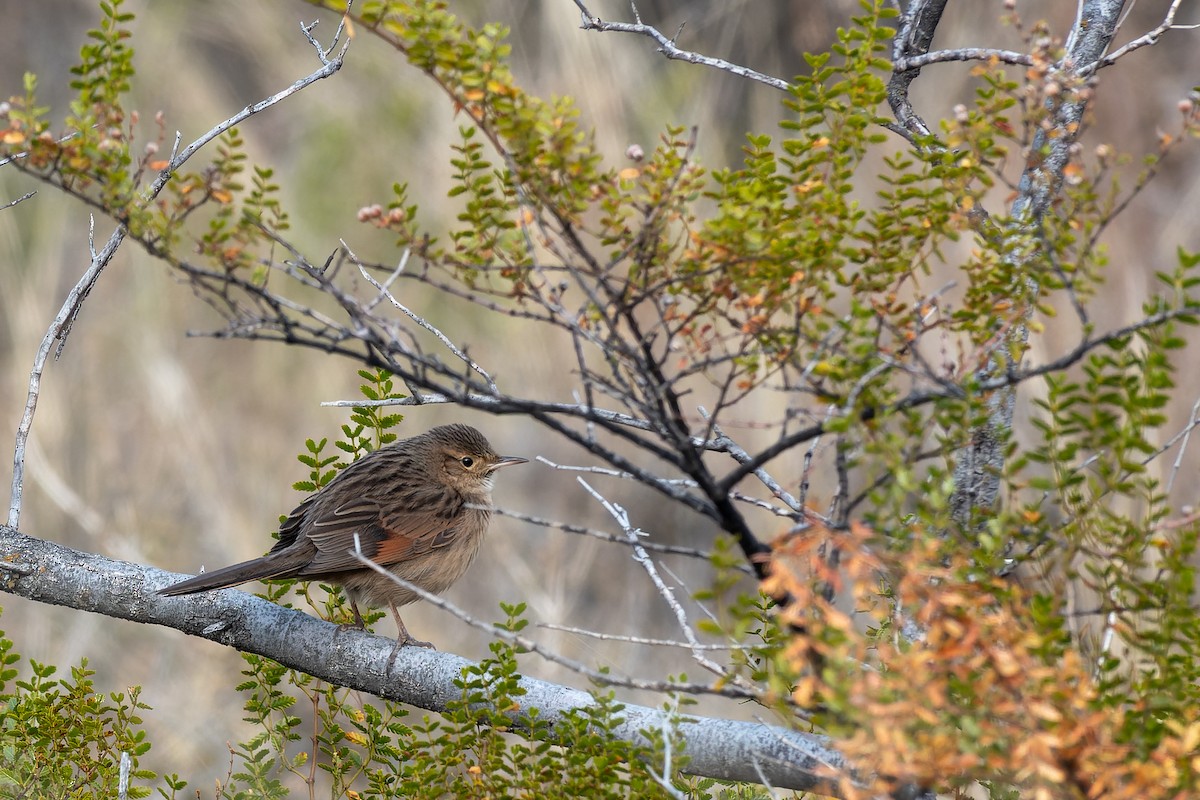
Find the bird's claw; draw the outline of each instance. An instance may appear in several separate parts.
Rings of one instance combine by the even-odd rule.
[[[437,649],[431,642],[418,640],[408,635],[397,637],[395,644],[392,649],[387,664],[387,672],[390,672],[394,665],[396,657],[401,649],[407,645],[435,650]]]

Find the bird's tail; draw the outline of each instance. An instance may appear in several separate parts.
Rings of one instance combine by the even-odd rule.
[[[295,572],[295,565],[277,557],[268,555],[263,557],[217,569],[173,584],[158,591],[159,595],[170,596],[186,595],[203,591],[230,587],[253,580],[266,580],[279,577],[286,577]]]

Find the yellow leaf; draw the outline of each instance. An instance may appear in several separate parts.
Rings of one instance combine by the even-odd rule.
[[[211,193],[211,196],[218,202],[224,204],[230,203],[232,200],[232,194],[225,190],[214,189]]]
[[[1037,765],[1036,772],[1044,779],[1053,784],[1060,784],[1064,781],[1066,776],[1064,771],[1052,764],[1046,762],[1042,762]]]
[[[998,650],[993,652],[993,658],[996,668],[1000,675],[1006,678],[1011,678],[1020,672],[1020,668],[1018,663],[1012,653],[1006,650]]]
[[[2,140],[4,144],[19,144],[24,142],[26,138],[22,132],[14,129],[6,131],[3,135]]]
[[[1181,750],[1184,752],[1190,752],[1195,750],[1200,744],[1200,724],[1196,723],[1191,723],[1183,734],[1181,744]]]
[[[801,679],[796,685],[792,693],[792,698],[800,707],[805,708],[810,707],[817,693],[817,687],[815,679],[811,675]]]
[[[1030,712],[1039,718],[1051,722],[1056,722],[1061,720],[1062,716],[1060,712],[1055,708],[1046,703],[1034,701],[1027,706]]]
[[[618,174],[619,179],[625,181],[636,179],[640,174],[640,170],[635,167],[629,167],[621,170]]]

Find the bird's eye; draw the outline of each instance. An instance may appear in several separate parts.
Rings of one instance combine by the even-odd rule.
[[[460,463],[466,468],[471,468],[474,463],[474,459],[468,456],[465,456],[460,459]]]

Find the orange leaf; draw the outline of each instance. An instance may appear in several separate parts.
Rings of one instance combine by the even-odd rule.
[[[759,332],[765,326],[767,319],[767,315],[763,314],[759,314],[753,316],[745,322],[741,329],[743,333],[752,334]]]

